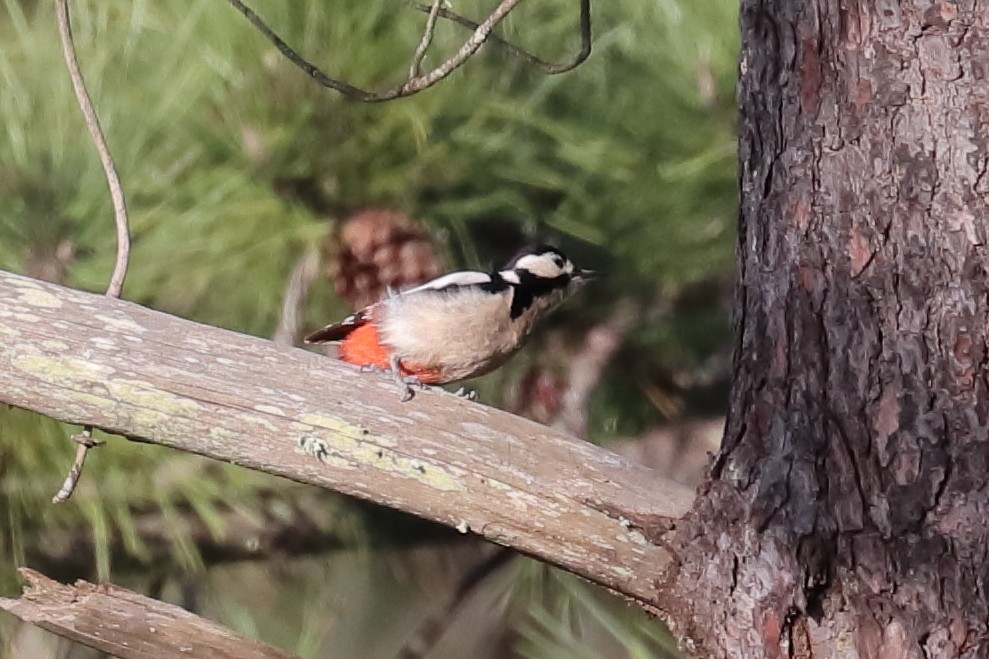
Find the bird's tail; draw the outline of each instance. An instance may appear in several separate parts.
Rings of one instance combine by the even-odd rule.
[[[363,310],[345,318],[339,322],[329,325],[306,336],[304,340],[307,344],[334,342],[343,340],[354,331],[370,322],[370,315],[367,310]]]

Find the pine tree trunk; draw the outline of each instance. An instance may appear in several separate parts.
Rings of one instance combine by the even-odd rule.
[[[730,417],[721,451],[692,515],[679,526],[682,565],[673,576],[679,599],[666,603],[700,655],[720,657],[989,657],[989,346],[987,163],[989,131],[989,1],[937,2],[914,0],[742,0],[739,286],[735,321],[738,339]]]

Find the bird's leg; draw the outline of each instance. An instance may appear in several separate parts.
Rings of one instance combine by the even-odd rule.
[[[403,376],[400,365],[399,358],[395,355],[391,355],[389,359],[390,369],[396,381],[402,389],[402,402],[406,402],[412,399],[415,394],[412,385],[416,384],[424,388],[423,384],[416,376]]]

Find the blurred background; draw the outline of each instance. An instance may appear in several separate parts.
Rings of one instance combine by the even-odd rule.
[[[128,196],[134,245],[124,297],[184,317],[288,343],[380,294],[454,268],[497,268],[523,243],[551,242],[603,276],[551,319],[508,366],[472,384],[483,401],[567,430],[694,485],[720,439],[730,360],[728,321],[736,208],[734,140],[737,32],[735,0],[648,0],[594,3],[594,54],[571,74],[547,77],[492,44],[441,84],[410,99],[365,106],[319,87],[285,60],[222,0],[74,0],[70,5],[79,56]],[[421,520],[243,469],[117,438],[91,454],[79,488],[66,505],[50,504],[73,458],[72,428],[14,408],[0,409],[0,596],[20,593],[15,567],[27,564],[59,580],[109,580],[182,606],[308,658],[630,658],[676,656],[660,623],[580,579]],[[0,268],[101,292],[112,268],[115,240],[107,187],[70,90],[49,1],[0,0]],[[403,80],[426,19],[401,0],[254,0],[253,6],[290,43],[329,72],[360,86],[381,88]],[[525,2],[499,27],[499,34],[550,61],[568,61],[579,46],[575,0]],[[77,659],[100,656],[0,613],[0,657]],[[441,21],[425,64],[435,66],[466,38],[463,28]],[[488,15],[494,1],[456,0],[452,9],[477,19]]]

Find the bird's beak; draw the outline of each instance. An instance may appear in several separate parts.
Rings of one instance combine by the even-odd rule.
[[[574,273],[573,277],[579,281],[585,282],[591,280],[595,278],[595,271],[591,270],[583,269],[579,269]]]

